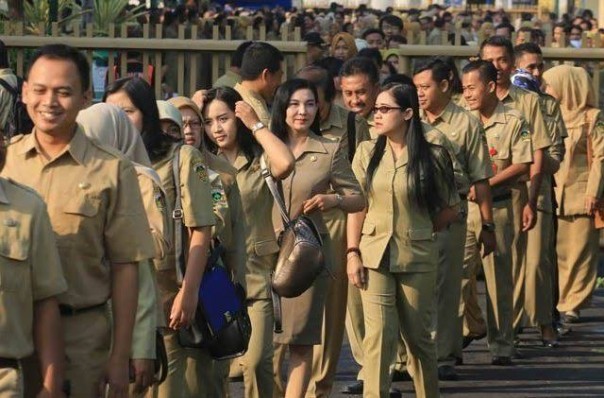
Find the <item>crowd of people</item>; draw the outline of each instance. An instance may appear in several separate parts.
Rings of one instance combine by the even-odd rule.
[[[335,32],[327,55],[323,33],[308,31],[308,65],[283,82],[283,54],[266,41],[243,42],[233,55],[231,69],[210,88],[159,101],[145,76],[122,77],[107,86],[101,103],[91,105],[90,64],[79,50],[59,43],[38,48],[30,61],[21,96],[34,127],[11,137],[5,131],[0,150],[0,305],[0,396],[89,397],[101,396],[230,397],[228,377],[243,376],[245,397],[328,397],[332,391],[345,331],[360,372],[342,393],[376,397],[401,396],[391,385],[392,381],[412,380],[417,397],[439,397],[439,380],[456,381],[466,346],[486,337],[492,366],[512,366],[525,329],[537,328],[544,348],[554,350],[590,302],[597,278],[598,232],[604,223],[604,117],[597,106],[590,75],[583,66],[557,65],[546,70],[538,35],[515,46],[502,31],[480,42],[479,58],[466,61],[460,71],[449,56],[418,59],[410,76],[385,67],[382,50],[404,30],[402,19],[388,14],[361,34],[369,48],[362,48],[353,33]],[[214,360],[207,349],[183,348],[177,331],[194,322],[201,279],[216,241],[224,248],[223,262],[242,286],[252,328],[247,353],[232,360]],[[306,214],[321,235],[325,269],[301,296],[282,299],[282,331],[276,334],[271,281],[280,248],[279,237],[285,226],[262,173],[265,167],[278,183],[290,219]],[[167,355],[167,380],[156,384],[155,363],[163,346]],[[477,287],[479,273],[485,276],[486,308],[479,306]],[[187,268],[181,283],[177,270],[181,260]],[[186,228],[175,229],[175,218]],[[176,247],[181,233],[185,245]]]

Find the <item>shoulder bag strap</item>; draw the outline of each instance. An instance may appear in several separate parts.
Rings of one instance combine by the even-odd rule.
[[[348,158],[351,163],[355,155],[356,147],[356,114],[353,112],[349,112],[347,122],[347,127],[348,149]]]
[[[269,171],[265,161],[264,156],[260,155],[260,162],[262,175],[274,199],[277,204],[282,218],[285,225],[290,224],[290,219],[282,196],[279,191],[277,184]]]
[[[16,98],[18,96],[17,89],[9,84],[7,81],[1,78],[0,79],[0,86],[1,86],[9,92],[13,98]]]
[[[175,190],[175,199],[174,208],[172,213],[172,217],[174,221],[174,250],[177,280],[181,284],[184,278],[185,266],[183,244],[183,212],[181,200],[180,173],[180,152],[181,146],[178,146],[175,150],[174,156],[172,162],[172,168]]]

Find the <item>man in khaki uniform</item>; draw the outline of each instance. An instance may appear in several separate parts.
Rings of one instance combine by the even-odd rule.
[[[514,275],[519,278],[515,283],[514,306],[515,317],[514,324],[515,328],[523,327],[523,318],[527,318],[529,325],[540,328],[544,345],[551,347],[557,345],[557,336],[552,326],[553,290],[553,274],[555,269],[554,208],[552,201],[553,191],[553,176],[558,170],[565,154],[565,147],[564,140],[568,135],[561,113],[559,103],[551,96],[539,91],[539,97],[544,119],[551,139],[552,144],[544,153],[543,179],[537,203],[538,216],[535,228],[529,231],[528,236],[525,274]],[[543,85],[542,76],[544,65],[541,49],[535,43],[527,43],[514,47],[516,67],[530,73],[537,89]],[[514,79],[514,84],[523,82],[524,77]]]
[[[19,360],[33,353],[34,348],[38,355],[42,379],[38,381],[43,387],[43,392],[55,396],[60,396],[63,387],[64,369],[64,349],[61,331],[57,296],[68,289],[64,278],[54,237],[45,205],[34,191],[9,180],[0,177],[0,262],[0,310],[3,320],[0,326],[0,397],[22,397],[24,392],[22,369]],[[0,172],[4,164],[5,157],[4,148],[0,147]]]
[[[322,332],[322,344],[314,346],[312,372],[306,397],[328,397],[331,392],[342,345],[346,316],[346,306],[348,291],[348,281],[345,264],[346,239],[345,235],[346,221],[346,215],[340,208],[336,207],[323,212],[322,216],[330,236],[334,258],[332,262],[335,279],[330,279],[325,304]],[[319,102],[320,130],[323,137],[340,141],[340,150],[344,152],[348,158],[351,153],[350,150],[357,147],[359,143],[369,139],[369,131],[366,120],[362,117],[333,103],[335,95],[335,87],[332,78],[327,70],[317,66],[307,66],[297,73],[297,77],[307,79],[317,87]],[[352,126],[354,130],[354,137],[353,148],[349,148],[348,128]]]
[[[447,230],[442,231],[438,234],[439,258],[439,266],[437,270],[437,290],[435,327],[440,380],[456,380],[458,377],[454,367],[456,360],[462,358],[462,319],[458,314],[461,288],[466,229],[467,200],[471,183],[473,201],[479,206],[482,224],[493,224],[491,195],[488,180],[493,174],[485,138],[479,121],[462,108],[453,103],[450,96],[449,84],[450,68],[441,60],[431,60],[415,70],[413,79],[418,91],[418,96],[423,120],[443,132],[453,145],[457,159],[461,165],[467,183],[460,187],[461,209],[462,216],[459,221],[451,224]],[[480,241],[485,247],[485,255],[490,254],[495,248],[495,234],[491,231],[483,230],[480,234]]]
[[[482,225],[477,204],[470,203],[468,219],[468,231],[464,264],[464,285],[475,274],[480,258],[478,247],[479,235],[482,229],[495,229],[497,248],[495,252],[483,258],[482,263],[485,275],[487,294],[487,337],[493,365],[510,366],[513,352],[513,290],[509,288],[512,284],[511,254],[510,252],[512,233],[511,187],[517,178],[528,171],[533,158],[529,128],[518,112],[503,105],[496,95],[496,84],[498,73],[493,65],[485,61],[475,61],[468,64],[463,70],[462,80],[464,97],[468,106],[482,122],[491,158],[494,175],[489,181],[492,191],[494,225]]]
[[[48,45],[40,48],[34,56],[23,91],[23,98],[35,126],[33,134],[15,137],[9,147],[4,175],[31,186],[41,195],[47,204],[69,290],[58,297],[62,319],[67,361],[66,377],[71,383],[71,396],[87,398],[97,395],[100,382],[111,396],[124,396],[128,390],[130,349],[137,302],[138,262],[152,258],[154,254],[153,244],[142,202],[135,171],[130,162],[89,140],[76,123],[76,115],[90,99],[89,68],[86,58],[75,49],[62,45]],[[113,303],[113,322],[109,321],[106,303],[110,297]]]
[[[521,179],[512,189],[514,233],[512,256],[513,270],[514,276],[523,273],[525,260],[527,231],[534,227],[536,220],[536,209],[538,194],[541,184],[543,165],[543,151],[552,144],[543,119],[538,95],[519,88],[511,84],[510,77],[514,67],[514,56],[512,44],[508,39],[498,36],[494,36],[482,42],[480,55],[482,59],[492,63],[498,71],[497,89],[497,96],[501,102],[519,111],[529,125],[534,154],[534,161],[530,168],[531,189],[528,193],[525,179]],[[468,316],[468,320],[475,319],[480,319],[479,313]],[[473,323],[469,323],[470,329],[470,334],[478,334],[473,330]],[[466,309],[479,308],[475,305],[470,305]],[[475,296],[469,299],[476,301]]]
[[[347,110],[353,112],[367,120],[367,122],[371,127],[372,114],[379,89],[379,72],[374,62],[367,58],[355,57],[346,62],[343,66],[340,73],[343,102]],[[354,359],[361,368],[357,376],[357,382],[345,387],[343,392],[350,394],[362,394],[363,388],[363,359],[362,342],[365,334],[362,302],[359,289],[349,284],[347,301],[346,330]],[[371,138],[375,138],[372,134],[369,127]]]
[[[252,43],[251,41],[245,41],[237,47],[235,51],[231,56],[231,62],[230,69],[226,71],[226,73],[220,77],[213,83],[212,87],[233,87],[237,84],[241,82],[241,77],[239,73],[241,67],[243,56],[246,50]]]

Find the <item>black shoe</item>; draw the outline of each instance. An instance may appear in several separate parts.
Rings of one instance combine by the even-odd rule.
[[[460,366],[464,364],[463,358],[462,357],[458,357],[455,362],[455,366]]]
[[[363,393],[364,385],[362,380],[359,380],[355,382],[355,383],[347,385],[341,392],[344,394],[351,395],[362,395]]]
[[[449,365],[445,365],[438,367],[438,376],[439,380],[444,381],[456,381],[460,378],[459,377],[453,366]]]
[[[477,336],[464,336],[463,339],[462,348],[464,349],[468,347],[472,342],[476,340],[480,340],[486,337],[488,335],[485,333],[482,334]]]
[[[392,381],[395,382],[412,381],[411,377],[407,371],[398,371],[394,370],[392,376]]]
[[[562,317],[562,322],[565,324],[571,324],[580,322],[580,316],[579,311],[567,311]]]
[[[557,322],[554,326],[555,329],[558,334],[558,336],[565,336],[569,334],[572,330],[568,325],[564,325],[563,323],[559,322]]]
[[[542,339],[542,341],[543,347],[548,348],[555,348],[559,346],[559,343],[557,339],[550,340],[544,339]]]
[[[491,364],[497,366],[510,366],[512,365],[512,361],[510,357],[506,356],[493,356],[492,359]]]
[[[402,398],[402,392],[396,388],[392,387],[391,387],[389,391],[389,397],[392,398]]]
[[[525,359],[525,355],[519,350],[515,348],[513,353],[511,357],[511,358],[516,359]]]

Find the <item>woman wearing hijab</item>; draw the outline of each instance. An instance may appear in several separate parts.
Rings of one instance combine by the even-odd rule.
[[[603,195],[604,185],[603,172],[604,162],[604,118],[596,105],[592,82],[584,68],[565,65],[560,65],[547,70],[543,76],[546,83],[546,92],[559,100],[563,119],[568,132],[568,137],[565,142],[566,148],[566,155],[556,175],[556,197],[558,204],[558,224],[557,247],[559,278],[559,298],[557,309],[565,315],[563,319],[567,324],[579,321],[580,309],[588,305],[596,282],[596,268],[598,249],[598,236],[594,221],[594,215],[598,215],[598,204]]]
[[[355,56],[358,52],[354,37],[350,34],[342,32],[335,35],[332,40],[331,44],[330,53],[332,56],[345,62],[349,59]]]
[[[155,258],[159,259],[163,258],[169,245],[168,222],[169,211],[166,209],[164,193],[158,176],[150,167],[150,161],[140,134],[132,124],[125,112],[116,106],[100,102],[80,112],[76,121],[84,128],[86,135],[102,144],[113,148],[119,151],[134,163],[137,174],[143,200],[155,246]],[[154,381],[154,361],[156,357],[155,332],[157,328],[165,325],[158,303],[154,269],[151,262],[139,264],[139,288],[137,314],[133,334],[132,363],[135,373],[135,384],[132,391],[136,394],[143,393]]]

